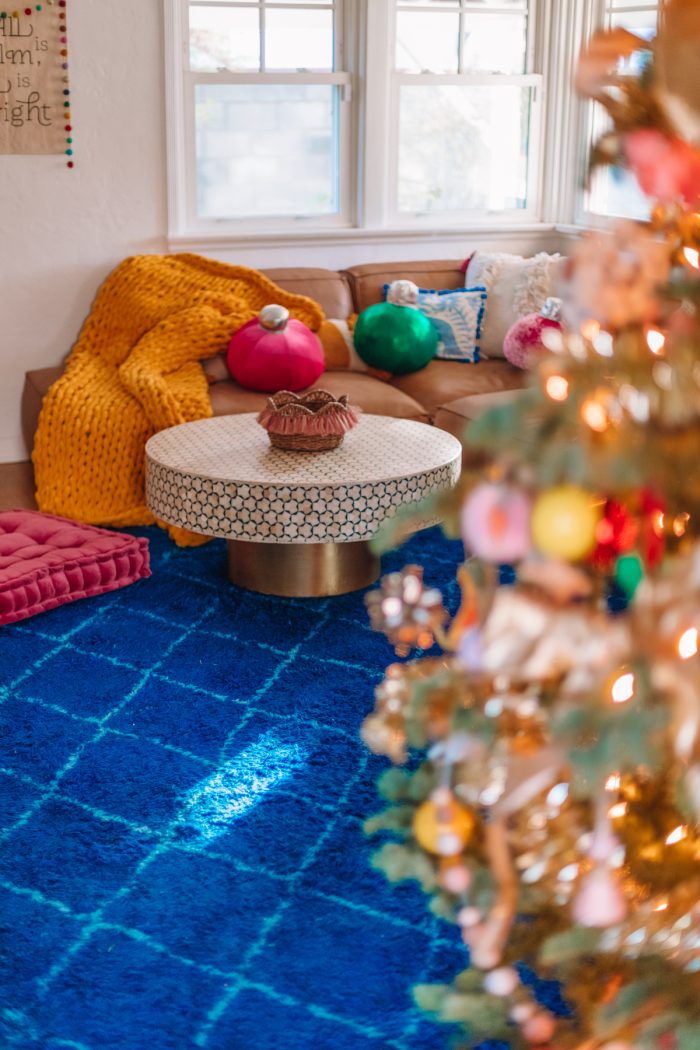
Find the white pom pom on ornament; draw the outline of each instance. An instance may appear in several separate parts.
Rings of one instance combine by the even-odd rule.
[[[512,994],[520,982],[519,976],[516,970],[512,967],[501,967],[491,971],[485,976],[483,984],[484,988],[489,994],[500,997],[506,997]]]
[[[497,564],[510,564],[520,561],[531,549],[530,523],[532,507],[529,497],[522,490],[505,484],[485,482],[476,486],[468,496],[461,511],[461,531],[466,550],[485,561]]]
[[[516,1004],[510,1012],[510,1018],[519,1025],[522,1025],[530,1019],[537,1012],[534,1004],[529,1002]]]
[[[470,870],[466,866],[457,864],[449,867],[441,873],[439,881],[442,887],[450,893],[457,895],[465,892],[470,886],[472,879],[472,875]]]
[[[471,928],[477,925],[481,922],[481,912],[476,907],[465,907],[459,911],[456,918],[459,925],[464,928]]]

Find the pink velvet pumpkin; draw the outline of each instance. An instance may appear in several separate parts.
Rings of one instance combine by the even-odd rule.
[[[541,313],[525,315],[514,322],[505,337],[503,347],[504,357],[514,366],[523,369],[534,367],[546,349],[543,340],[543,333],[548,327],[561,331],[560,314],[560,300],[552,298],[546,300]]]
[[[304,323],[290,318],[287,309],[273,303],[261,310],[259,317],[250,321],[239,329],[231,339],[227,354],[227,366],[232,377],[244,388],[269,393],[285,390],[296,392],[313,385],[324,370],[324,357],[321,345],[315,334]]]

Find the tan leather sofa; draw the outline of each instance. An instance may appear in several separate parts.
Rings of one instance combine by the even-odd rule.
[[[524,384],[524,373],[500,358],[474,364],[436,360],[420,371],[383,381],[363,373],[341,370],[324,372],[317,385],[335,394],[348,393],[351,402],[367,413],[379,414],[431,423],[461,438],[467,422],[489,406],[505,401]],[[383,299],[383,285],[397,279],[411,280],[422,288],[449,289],[462,287],[465,282],[460,259],[359,265],[340,272],[318,268],[285,268],[263,270],[271,280],[287,290],[308,295],[321,305],[327,317],[344,319]],[[265,405],[266,395],[243,389],[225,374],[220,362],[206,369],[210,379],[210,396],[214,416],[258,411]],[[62,373],[64,364],[26,373],[22,404],[22,426],[28,449],[32,448],[42,400],[49,387]]]

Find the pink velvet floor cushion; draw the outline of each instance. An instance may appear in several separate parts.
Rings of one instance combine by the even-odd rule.
[[[117,589],[150,575],[148,540],[79,523],[70,520],[34,511],[14,510],[0,513],[0,624],[8,624],[72,601]]]

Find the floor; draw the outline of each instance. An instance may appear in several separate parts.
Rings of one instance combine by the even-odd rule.
[[[34,488],[33,469],[30,461],[15,463],[0,463],[0,510],[23,508],[33,509],[37,506],[34,497]]]

